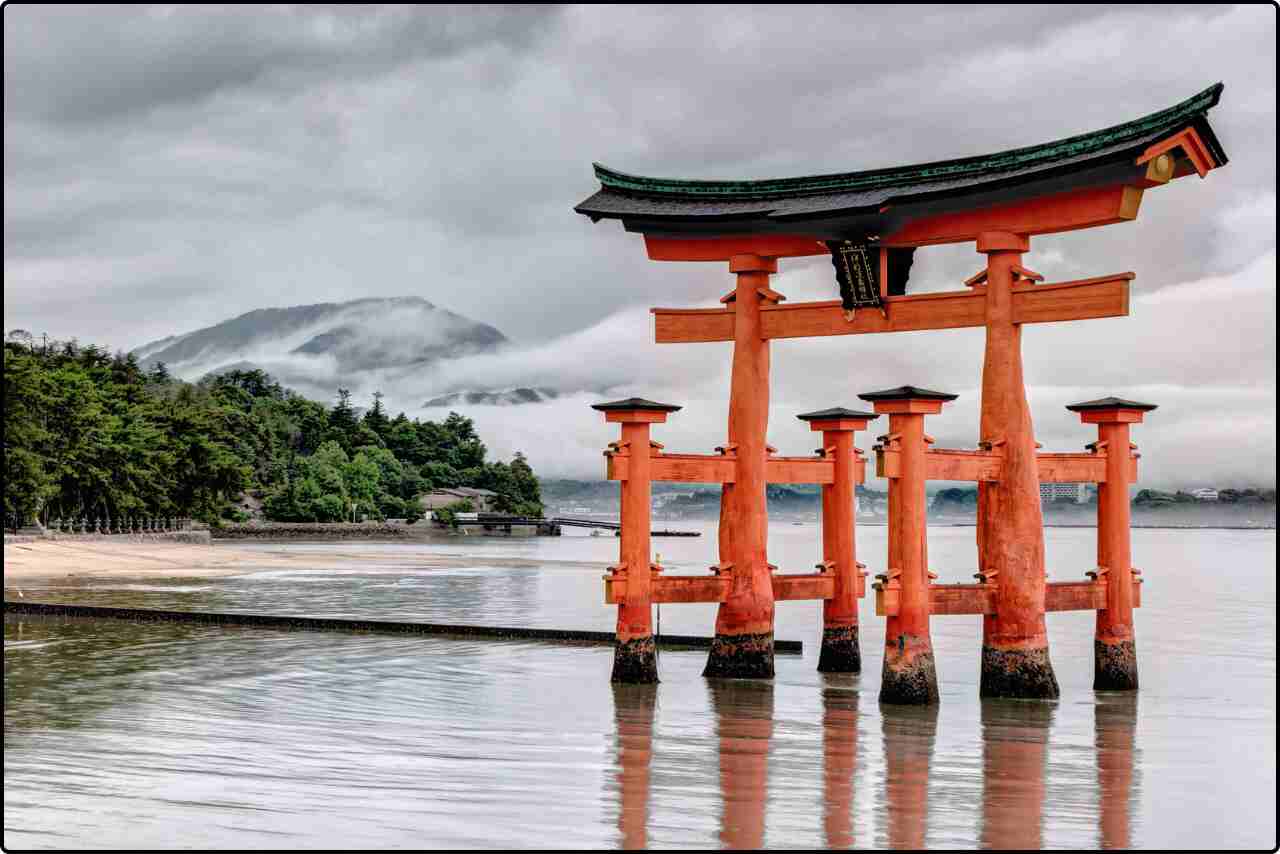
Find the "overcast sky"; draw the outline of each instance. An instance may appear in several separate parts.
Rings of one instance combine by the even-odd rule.
[[[89,8],[5,6],[5,325],[124,348],[218,322],[254,308],[412,294],[497,327],[517,343],[512,355],[457,366],[478,383],[616,388],[687,405],[658,435],[671,449],[706,450],[723,441],[728,345],[653,345],[649,305],[711,305],[731,284],[721,266],[647,262],[640,239],[610,221],[593,226],[571,208],[594,190],[591,161],[645,174],[711,178],[768,177],[870,168],[1002,150],[1108,126],[1173,104],[1220,80],[1227,90],[1210,118],[1232,162],[1224,169],[1147,192],[1137,223],[1034,240],[1024,263],[1055,280],[1135,270],[1132,317],[1026,330],[1027,379],[1039,436],[1048,448],[1077,449],[1092,436],[1060,406],[1111,392],[1162,404],[1136,432],[1150,484],[1275,483],[1276,10],[1273,6],[694,8]],[[856,405],[855,392],[906,382],[958,392],[962,399],[929,429],[942,442],[969,448],[975,439],[982,333],[967,330],[775,343],[772,441],[788,452],[805,453],[814,445],[793,413],[830,405]],[[543,473],[587,475],[599,470],[599,449],[612,437],[580,393],[543,406],[471,412],[496,453],[524,449]],[[951,290],[983,264],[970,245],[920,250],[911,289]],[[774,286],[792,299],[834,297],[829,261],[785,261]]]

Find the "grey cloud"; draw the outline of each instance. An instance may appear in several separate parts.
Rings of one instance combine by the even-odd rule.
[[[1191,287],[1224,300],[1185,306],[1135,303],[1132,318],[1034,330],[1027,335],[1030,382],[1056,408],[1058,390],[1097,383],[1110,391],[1160,382],[1167,403],[1159,429],[1172,436],[1195,417],[1173,403],[1204,387],[1271,390],[1239,403],[1270,423],[1273,472],[1274,308],[1249,288],[1275,244],[1275,13],[1271,7],[735,7],[734,14],[702,7],[373,7],[52,9],[5,7],[5,325],[127,348],[262,308],[371,297],[417,296],[503,330],[526,360],[469,360],[457,381],[566,387],[571,395],[546,405],[483,414],[493,432],[534,441],[584,417],[574,388],[625,387],[690,401],[680,420],[705,448],[720,439],[726,363],[723,347],[659,348],[649,343],[649,305],[712,305],[729,281],[721,265],[649,262],[638,237],[575,215],[571,207],[592,191],[591,160],[642,173],[695,177],[762,177],[867,168],[986,152],[1103,127],[1173,103],[1222,78],[1228,87],[1212,121],[1233,161],[1204,181],[1191,177],[1147,192],[1137,223],[1035,239],[1025,262],[1055,281],[1133,269],[1138,296]],[[958,332],[778,345],[775,396],[780,405],[836,402],[872,379],[975,386],[979,334]],[[913,289],[950,290],[983,263],[970,245],[922,249],[913,272]],[[786,261],[776,286],[794,300],[833,295],[828,261]],[[411,408],[428,378],[374,377]],[[1196,359],[1185,341],[1212,342],[1213,359]],[[1231,318],[1234,339],[1203,322]],[[562,457],[541,464],[572,468],[568,442]],[[1089,358],[1104,349],[1124,371]],[[599,436],[582,433],[594,460]]]
[[[208,7],[123,9],[87,6],[32,6],[5,8],[5,99],[15,112],[30,113],[61,122],[90,123],[167,105],[189,105],[224,90],[246,87],[274,75],[281,86],[298,85],[300,76],[369,73],[412,60],[445,58],[488,43],[522,50],[557,12],[547,7],[265,7],[249,12]]]

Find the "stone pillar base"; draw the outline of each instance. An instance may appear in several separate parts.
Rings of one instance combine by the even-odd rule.
[[[984,646],[982,652],[980,697],[988,698],[1039,699],[1057,699],[1060,693],[1058,683],[1049,656],[1048,647],[1002,650]]]
[[[859,673],[861,669],[861,660],[859,642],[859,626],[851,625],[824,629],[819,660],[817,667],[818,672],[829,673]]]
[[[878,701],[886,704],[927,706],[937,704],[939,700],[935,662],[932,652],[918,652],[912,655],[911,661],[896,659],[897,646],[887,649],[882,672],[882,683]]]
[[[739,635],[726,635],[716,634],[702,676],[712,678],[771,679],[775,676],[774,663],[774,639],[771,633]]]
[[[1095,639],[1094,647],[1095,655],[1095,663],[1094,690],[1135,691],[1138,687],[1138,678],[1135,641],[1117,641],[1107,642]]]
[[[614,663],[611,678],[612,683],[641,684],[659,683],[657,667],[655,642],[653,636],[616,642]]]

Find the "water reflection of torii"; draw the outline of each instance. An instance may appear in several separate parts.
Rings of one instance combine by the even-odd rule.
[[[854,847],[855,839],[851,820],[858,744],[858,712],[859,694],[856,688],[856,676],[841,674],[827,674],[822,691],[823,751],[823,826],[826,847],[832,849],[846,849]]]
[[[652,684],[635,685],[614,683],[613,690],[617,739],[617,758],[620,805],[618,823],[623,848],[633,850],[647,847],[647,831],[649,808],[653,726],[656,702],[657,686]]]
[[[774,700],[772,683],[746,680],[716,680],[708,683],[712,704],[716,717],[719,742],[720,786],[723,804],[720,841],[730,849],[759,848],[764,846],[765,812],[769,753],[773,727]]]
[[[888,848],[921,850],[925,847],[927,823],[930,762],[936,736],[938,706],[904,706],[882,705],[882,733],[885,763],[885,830]]]
[[[1012,849],[1038,849],[1044,847],[1042,838],[1048,737],[1055,709],[1055,704],[1016,702],[995,700],[982,702],[981,715],[983,754],[983,785],[980,845],[985,848]]]
[[[1107,695],[1095,704],[1095,749],[1099,786],[1099,847],[1103,849],[1130,848],[1131,844],[1132,811],[1136,793],[1134,760],[1137,699],[1136,694],[1116,692]]]
[[[1047,771],[1047,749],[1055,708],[1052,704],[989,701],[982,704],[983,749],[981,819],[976,844],[984,848],[1025,849],[1042,848]],[[717,724],[720,792],[723,802],[719,840],[729,848],[752,848],[764,845],[769,755],[773,729],[773,689],[769,683],[734,681],[711,683],[711,701]],[[924,848],[927,840],[930,765],[936,739],[937,707],[881,706],[885,773],[883,842],[891,848]],[[847,849],[856,845],[852,819],[858,746],[859,695],[852,677],[828,676],[822,690],[823,835],[826,848]],[[621,846],[628,849],[647,848],[657,685],[614,685]],[[1098,780],[1098,846],[1103,849],[1130,848],[1134,787],[1134,743],[1136,695],[1118,692],[1095,705],[1095,750]]]

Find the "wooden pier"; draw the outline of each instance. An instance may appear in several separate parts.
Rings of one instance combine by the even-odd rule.
[[[517,527],[535,527],[537,535],[548,536],[561,536],[563,526],[609,531],[619,536],[622,526],[620,522],[569,517],[533,517],[514,515],[492,514],[477,514],[477,518],[456,518],[451,522],[433,520],[438,527],[460,526],[479,527],[488,532],[499,531],[510,534]],[[649,532],[652,537],[700,537],[702,532],[660,529]]]

